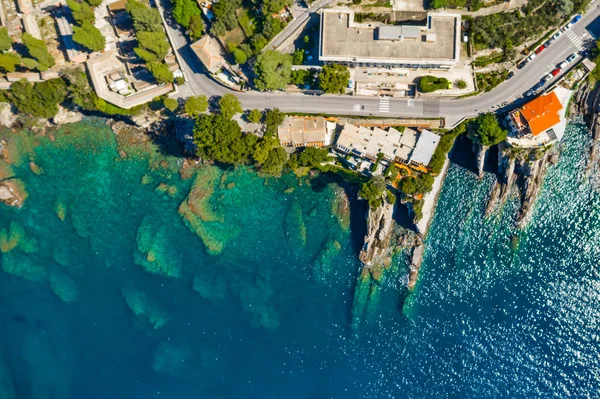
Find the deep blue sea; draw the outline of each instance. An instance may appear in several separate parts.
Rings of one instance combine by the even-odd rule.
[[[587,167],[590,140],[584,126],[572,122],[562,144],[560,162],[550,169],[530,224],[521,232],[513,226],[519,198],[514,194],[504,207],[485,220],[484,209],[495,178],[490,174],[481,179],[457,165],[451,166],[426,243],[427,247],[416,290],[406,297],[407,267],[405,257],[397,254],[364,312],[352,312],[360,267],[358,259],[364,228],[365,205],[353,198],[352,190],[324,176],[265,178],[243,168],[225,170],[212,166],[181,167],[183,161],[134,136],[116,136],[101,121],[87,120],[42,137],[26,132],[1,132],[8,158],[0,162],[0,176],[20,177],[29,195],[21,210],[0,205],[0,399],[225,398],[477,398],[600,397],[600,193],[589,183],[594,177]],[[339,212],[340,189],[350,192],[352,215]]]

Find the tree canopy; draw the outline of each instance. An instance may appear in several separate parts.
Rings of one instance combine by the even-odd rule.
[[[227,119],[231,119],[236,113],[241,113],[243,110],[240,102],[236,96],[232,94],[226,94],[220,98],[219,103],[220,112],[223,117]]]
[[[198,116],[194,130],[194,142],[197,148],[197,152],[199,156],[230,164],[238,164],[245,163],[250,156],[256,142],[258,140],[256,136],[243,134],[238,123],[220,114],[205,114]]]
[[[208,102],[207,97],[203,95],[193,96],[187,99],[184,108],[186,113],[191,116],[194,117],[206,111],[208,107]]]
[[[290,54],[283,54],[274,50],[268,50],[258,55],[256,64],[254,66],[254,70],[256,74],[256,78],[254,82],[256,86],[259,90],[279,90],[284,89],[290,80],[292,63]]]
[[[20,112],[33,116],[47,118],[52,118],[58,113],[58,105],[65,99],[67,92],[66,83],[61,77],[43,82],[39,82],[32,84],[25,79],[15,82],[11,86],[9,96],[10,100]]]
[[[13,72],[16,70],[16,66],[20,64],[21,60],[18,54],[9,52],[9,53],[0,54],[0,71],[5,72]]]
[[[38,68],[40,71],[44,71],[54,66],[55,65],[55,61],[51,54],[49,53],[45,42],[34,37],[28,33],[23,33],[22,38],[23,44],[26,46],[30,56],[35,59],[39,63]]]
[[[384,203],[383,202],[384,194],[386,190],[385,180],[381,176],[377,177],[373,177],[367,181],[362,184],[360,188],[359,193],[360,198],[364,199],[368,201],[370,207],[375,209]]]
[[[188,33],[190,36],[192,40],[196,40],[200,39],[201,36],[205,26],[203,21],[200,15],[192,15],[190,18],[190,22],[188,28]]]
[[[200,18],[201,11],[197,3],[193,0],[173,0],[172,14],[176,22],[183,26],[184,28],[188,29],[192,21],[192,17],[196,16]]]
[[[85,21],[81,26],[77,26],[73,27],[73,41],[80,44],[85,47],[92,51],[99,51],[105,49],[106,40],[98,28],[96,28],[92,23]]]
[[[132,17],[134,23],[134,27],[137,32],[143,31],[148,32],[152,32],[163,31],[162,21],[158,9],[150,8],[144,4],[136,0],[129,0],[126,6],[126,9]]]
[[[173,74],[165,63],[157,62],[151,62],[147,64],[148,71],[149,70],[157,81],[162,84],[171,83],[175,80]]]
[[[8,29],[5,27],[0,27],[0,51],[7,51],[11,49],[12,45],[12,40],[8,33]]]
[[[485,146],[491,146],[499,143],[505,140],[508,132],[500,126],[499,122],[496,116],[490,112],[479,116],[476,120],[472,130],[472,138],[478,142]]]
[[[167,98],[163,100],[163,105],[164,103],[165,108],[172,112],[176,111],[179,105],[177,100],[172,98]]]
[[[260,123],[262,119],[263,115],[263,114],[260,110],[256,109],[252,109],[248,114],[248,120],[252,123]]]
[[[321,73],[319,75],[319,86],[321,90],[327,93],[343,93],[348,85],[350,76],[350,73],[347,67],[339,64],[328,64],[323,66]]]
[[[286,115],[277,108],[273,108],[275,109],[270,109],[265,112],[264,118],[264,122],[266,126],[266,130],[265,135],[273,135],[273,136],[277,134],[278,127],[283,123],[285,116]]]

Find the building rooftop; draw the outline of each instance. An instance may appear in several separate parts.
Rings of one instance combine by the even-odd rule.
[[[428,13],[427,24],[423,26],[374,26],[377,24],[355,23],[353,10],[323,10],[321,17],[320,56],[321,61],[331,61],[369,63],[424,63],[433,65],[442,64],[456,64],[460,56],[460,15]]]
[[[533,136],[539,135],[560,122],[560,111],[563,107],[554,91],[553,91],[531,101],[521,108],[520,113],[527,122],[530,130]]]
[[[325,119],[322,117],[301,118],[297,117],[286,117],[283,122],[278,128],[278,135],[279,139],[282,144],[303,145],[314,143],[319,143],[322,145],[326,145],[327,137],[327,127]]]
[[[351,124],[346,124],[337,140],[336,145],[344,148],[350,151],[356,151],[359,155],[374,159],[378,153],[382,153],[386,159],[393,160],[398,155],[400,148],[400,140],[402,134],[395,129],[391,128],[387,131],[377,128],[372,129],[362,126],[357,127]]]
[[[440,140],[440,136],[431,132],[427,130],[423,130],[418,138],[417,142],[410,159],[411,162],[418,163],[424,165],[428,165],[438,145]]]
[[[204,35],[201,39],[191,45],[191,48],[209,72],[214,73],[218,71],[223,65],[225,61],[222,56],[217,43],[208,35]]]

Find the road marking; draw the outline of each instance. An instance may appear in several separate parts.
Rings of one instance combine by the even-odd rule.
[[[383,97],[385,98],[380,98],[379,111],[380,112],[385,113],[389,112],[390,105],[389,104],[389,98],[387,98]]]
[[[407,107],[414,107],[415,103],[415,100],[413,99],[409,99],[407,102]]]
[[[570,30],[566,32],[566,35],[576,48],[580,51],[584,48],[582,38],[576,35],[573,31]]]
[[[353,106],[353,110],[356,111],[360,111],[361,106],[360,104],[356,104]]]

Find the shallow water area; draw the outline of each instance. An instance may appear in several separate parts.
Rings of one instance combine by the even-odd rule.
[[[570,124],[558,165],[551,168],[529,227],[519,232],[513,226],[519,200],[514,195],[503,209],[485,220],[483,214],[494,176],[480,180],[460,166],[451,165],[427,242],[427,249],[416,290],[406,299],[406,263],[400,254],[377,288],[377,297],[356,321],[353,316],[365,206],[351,199],[352,222],[335,214],[340,186],[331,178],[262,177],[250,170],[199,166],[181,173],[182,160],[162,153],[151,144],[116,136],[100,120],[87,120],[42,137],[22,132],[7,142],[13,156],[0,169],[21,179],[29,195],[21,210],[0,205],[0,398],[367,398],[596,396],[600,361],[597,330],[600,317],[600,195],[588,182],[585,161],[590,141],[582,125]]]

